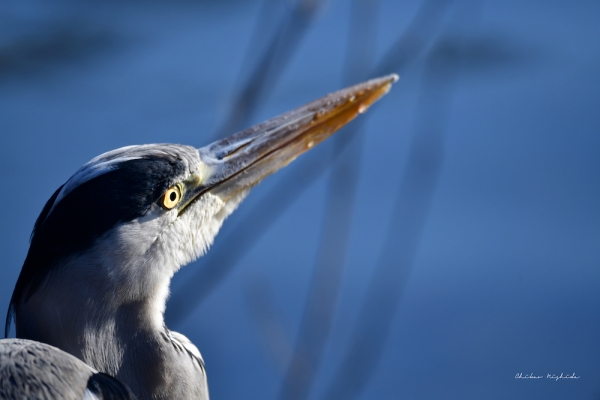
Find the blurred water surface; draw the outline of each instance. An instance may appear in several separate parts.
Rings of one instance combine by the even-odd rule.
[[[393,266],[398,254],[382,251],[385,242],[400,237],[402,226],[389,226],[415,134],[432,123],[440,133],[440,166],[408,269],[381,356],[359,397],[366,399],[532,399],[591,399],[600,397],[600,291],[600,112],[600,46],[600,2],[482,1],[476,18],[460,11],[471,4],[457,1],[449,5],[434,1],[431,10],[446,7],[428,45],[400,68],[401,78],[389,95],[368,112],[361,130],[361,159],[355,204],[336,312],[310,398],[322,398],[332,383],[348,349],[375,266],[380,261]],[[82,164],[104,151],[130,144],[164,142],[204,145],[213,139],[226,118],[237,90],[259,57],[246,54],[264,6],[262,1],[97,2],[5,0],[0,6],[0,210],[1,231],[0,310],[6,309],[27,248],[30,231],[47,198]],[[297,338],[316,259],[328,183],[327,175],[302,177],[303,168],[331,157],[332,145],[327,142],[259,185],[225,224],[214,246],[235,252],[243,243],[225,241],[248,228],[240,224],[274,189],[308,185],[240,259],[222,282],[187,316],[175,319],[167,309],[168,326],[187,335],[201,350],[207,364],[211,394],[215,399],[278,398],[292,347]],[[250,123],[258,122],[342,87],[349,33],[350,1],[330,0],[318,11],[269,95],[265,95]],[[380,60],[415,20],[421,2],[383,0],[378,14],[376,60]],[[456,72],[449,87],[432,85],[425,66],[438,51]],[[263,35],[270,36],[293,3],[273,1]],[[172,284],[173,297],[203,267],[202,259],[179,271]],[[579,380],[515,380],[516,374],[577,374]],[[272,318],[279,328],[270,337],[264,327]],[[257,215],[253,223],[266,223],[266,216]],[[448,78],[443,63],[437,77]]]

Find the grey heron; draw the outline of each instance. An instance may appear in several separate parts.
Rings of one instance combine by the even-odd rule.
[[[91,160],[55,191],[44,207],[34,226],[29,250],[12,295],[6,322],[6,337],[14,317],[17,337],[49,344],[80,359],[93,369],[114,377],[125,383],[139,399],[209,398],[204,363],[199,351],[186,337],[167,328],[164,321],[165,303],[169,293],[170,280],[175,272],[207,251],[225,218],[232,213],[253,186],[326,138],[366,109],[387,92],[398,77],[389,75],[336,92],[202,148],[171,144],[136,145],[110,151]]]

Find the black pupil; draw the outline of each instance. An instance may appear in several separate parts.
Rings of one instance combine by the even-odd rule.
[[[177,195],[174,191],[172,192],[171,192],[169,197],[171,201],[175,201],[177,197]]]

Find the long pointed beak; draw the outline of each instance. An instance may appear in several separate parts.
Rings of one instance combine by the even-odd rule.
[[[301,154],[310,149],[331,135],[358,115],[365,112],[367,108],[389,91],[392,84],[398,80],[398,76],[393,74],[365,82],[333,93],[269,120],[199,149],[200,158],[205,165],[197,194],[188,193],[195,197],[201,192],[209,191],[225,201],[239,193],[257,184],[263,179],[288,164]]]

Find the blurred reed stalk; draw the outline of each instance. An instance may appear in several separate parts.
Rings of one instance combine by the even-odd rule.
[[[407,164],[401,178],[398,193],[384,246],[380,254],[358,316],[355,329],[334,379],[327,389],[324,399],[344,399],[355,398],[362,392],[377,368],[412,267],[442,167],[444,152],[444,136],[454,90],[462,62],[464,40],[470,32],[466,31],[478,20],[479,3],[465,0],[457,10],[452,26],[433,47],[425,63],[414,133],[411,142]]]
[[[263,104],[265,99],[272,91],[277,81],[285,70],[290,60],[315,17],[324,4],[325,0],[299,0],[280,22],[265,51],[246,80],[240,91],[235,95],[232,106],[222,128],[218,130],[217,137],[224,137],[244,128],[249,123],[259,107]],[[270,0],[266,0],[253,36],[259,35],[273,22],[269,19],[275,12]],[[246,61],[250,62],[260,45],[260,41],[257,37],[251,41],[251,46],[246,56]]]
[[[246,304],[254,323],[257,333],[258,341],[262,346],[265,351],[266,359],[274,361],[277,372],[284,371],[287,367],[293,351],[289,335],[286,331],[282,322],[281,314],[277,309],[278,302],[274,301],[272,287],[268,282],[268,278],[259,274],[254,274],[243,281],[243,290]]]
[[[320,242],[308,296],[295,349],[284,377],[280,397],[287,400],[307,398],[316,376],[333,321],[345,263],[359,172],[361,167],[362,137],[359,133],[360,125],[355,122],[344,128],[344,133],[334,136],[331,160],[336,158],[330,175]],[[343,86],[348,86],[365,78],[371,69],[375,54],[376,42],[379,14],[379,1],[371,0],[354,0],[352,4]]]
[[[366,119],[364,118],[346,127],[343,135],[337,135],[334,142],[334,154],[340,154],[335,161],[331,174],[320,244],[310,289],[295,351],[284,379],[280,399],[306,399],[317,374],[323,351],[330,332],[344,269],[356,193],[357,177],[360,170],[362,142],[361,128]],[[394,72],[419,56],[424,46],[430,42],[450,2],[424,1],[409,28],[398,39],[395,43],[393,51],[388,52],[377,70],[382,74]],[[366,79],[376,42],[377,16],[376,11],[379,4],[367,1],[356,0],[353,4],[345,77],[347,83]]]
[[[324,5],[325,0],[298,0],[290,10],[282,18],[270,39],[266,48],[234,98],[233,103],[223,125],[218,131],[215,139],[229,135],[242,128],[251,119],[275,86],[276,82],[287,66],[289,60],[295,52],[310,24]],[[294,191],[278,191],[276,199],[267,208],[261,207],[251,212],[252,216],[242,219],[243,231],[235,230],[241,237],[234,234],[224,241],[237,244],[237,252],[231,252],[227,248],[215,246],[203,259],[205,265],[173,295],[169,302],[171,311],[166,316],[169,323],[176,325],[192,312],[200,302],[219,285],[241,258],[256,242],[296,197]],[[260,35],[265,34],[264,26],[272,24],[271,20],[277,12],[276,4],[271,0],[266,0],[262,8],[244,61],[250,64],[262,47]],[[243,67],[239,79],[246,75]]]
[[[264,197],[265,201],[258,203],[241,218],[229,234],[224,235],[200,261],[202,265],[193,276],[172,293],[166,317],[169,325],[175,326],[184,320],[225,278],[237,264],[240,259],[255,245],[262,236],[294,201],[299,198],[306,189],[324,173],[328,166],[344,152],[343,148],[349,141],[339,142],[338,151],[329,159],[322,157],[316,158],[310,163],[296,162],[287,167],[286,176],[271,178],[279,180]],[[395,71],[400,73],[413,62],[417,61],[424,52],[436,33],[452,0],[425,0],[407,30],[401,34],[392,47],[387,51],[383,61],[375,69],[376,73],[370,76],[376,76]],[[364,123],[369,114],[353,122],[353,125]],[[236,251],[232,252],[228,246],[222,244],[236,243]],[[433,12],[431,19],[426,18],[427,9]],[[303,183],[290,185],[290,181]],[[337,136],[344,135],[341,131]],[[386,67],[386,72],[380,72]]]

